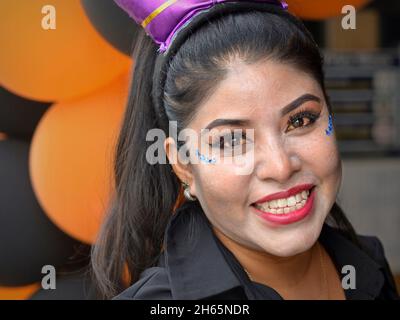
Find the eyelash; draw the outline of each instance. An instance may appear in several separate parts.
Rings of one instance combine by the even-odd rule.
[[[306,125],[299,127],[294,127],[294,129],[303,129],[308,127],[312,125],[316,122],[320,115],[320,113],[316,113],[311,111],[305,110],[303,110],[290,117],[287,124],[289,128],[290,125],[294,126],[295,121],[299,120],[300,119],[307,118],[309,119],[309,123]],[[285,132],[288,132],[288,130],[289,129],[287,128]]]
[[[223,136],[218,137],[216,142],[210,143],[208,144],[212,147],[220,147],[218,148],[223,149],[226,147],[224,146],[225,140],[223,144],[221,144],[221,139],[225,139],[229,138],[232,141],[239,138],[241,139],[245,139],[246,141],[246,133],[244,132],[242,132],[241,136],[235,135],[233,130],[231,133]],[[239,145],[232,146],[232,145],[229,147],[233,148]]]

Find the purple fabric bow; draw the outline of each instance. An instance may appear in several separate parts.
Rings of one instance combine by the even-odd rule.
[[[240,2],[240,0],[153,0],[113,0],[125,11],[140,25],[145,29],[147,34],[160,46],[159,51],[164,53],[169,46],[174,36],[179,29],[198,13],[202,11],[210,8],[215,4],[227,2]],[[285,1],[275,0],[244,0],[244,2],[255,2],[268,3],[278,5],[286,10],[288,6]]]

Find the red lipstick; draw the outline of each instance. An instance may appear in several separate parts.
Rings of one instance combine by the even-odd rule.
[[[288,213],[276,214],[270,212],[266,212],[259,209],[253,205],[251,206],[256,212],[259,216],[265,220],[274,224],[283,225],[293,223],[299,221],[303,219],[310,214],[313,208],[315,196],[315,188],[312,189],[313,185],[300,185],[302,186],[297,186],[287,191],[273,194],[263,198],[255,203],[264,202],[287,197],[291,196],[305,190],[312,188],[306,202],[302,208],[292,211]]]
[[[254,202],[256,204],[263,203],[269,201],[283,198],[287,198],[291,196],[299,193],[305,190],[309,190],[310,189],[315,185],[311,184],[301,184],[303,185],[298,185],[286,191],[276,193],[268,195]]]

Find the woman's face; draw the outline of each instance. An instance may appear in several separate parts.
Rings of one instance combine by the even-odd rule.
[[[188,127],[199,133],[199,139],[191,141],[191,160],[198,160],[187,166],[191,194],[197,197],[206,215],[214,227],[231,239],[247,247],[283,257],[291,256],[303,252],[311,247],[318,238],[325,219],[335,201],[341,179],[341,164],[334,134],[327,135],[329,112],[320,86],[312,77],[292,66],[272,61],[249,65],[238,63],[207,101],[200,106]],[[208,135],[200,136],[201,130],[210,127],[211,122],[214,127]],[[212,153],[222,155],[214,162],[208,163],[203,159],[212,158]],[[243,129],[243,134],[229,134],[234,129]],[[275,194],[289,189],[293,191],[286,194]],[[201,146],[210,145],[208,152]],[[302,190],[314,186],[311,192]],[[265,197],[271,195],[273,199],[266,201]],[[223,152],[237,152],[232,156]],[[300,189],[291,189],[300,185]],[[244,162],[234,162],[239,159]],[[216,119],[229,119],[222,121]]]

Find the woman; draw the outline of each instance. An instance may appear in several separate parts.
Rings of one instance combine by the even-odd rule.
[[[398,297],[391,273],[378,238],[358,236],[335,201],[341,181],[341,165],[332,124],[332,110],[325,90],[321,55],[312,37],[301,22],[287,12],[285,4],[274,1],[168,1],[160,6],[160,1],[116,0],[143,28],[134,51],[135,67],[128,104],[116,153],[116,194],[99,239],[93,251],[93,270],[103,297],[122,299],[394,299]],[[147,133],[155,131],[166,136],[157,145],[163,145],[151,156],[155,143]],[[156,160],[166,155],[169,163]]]

